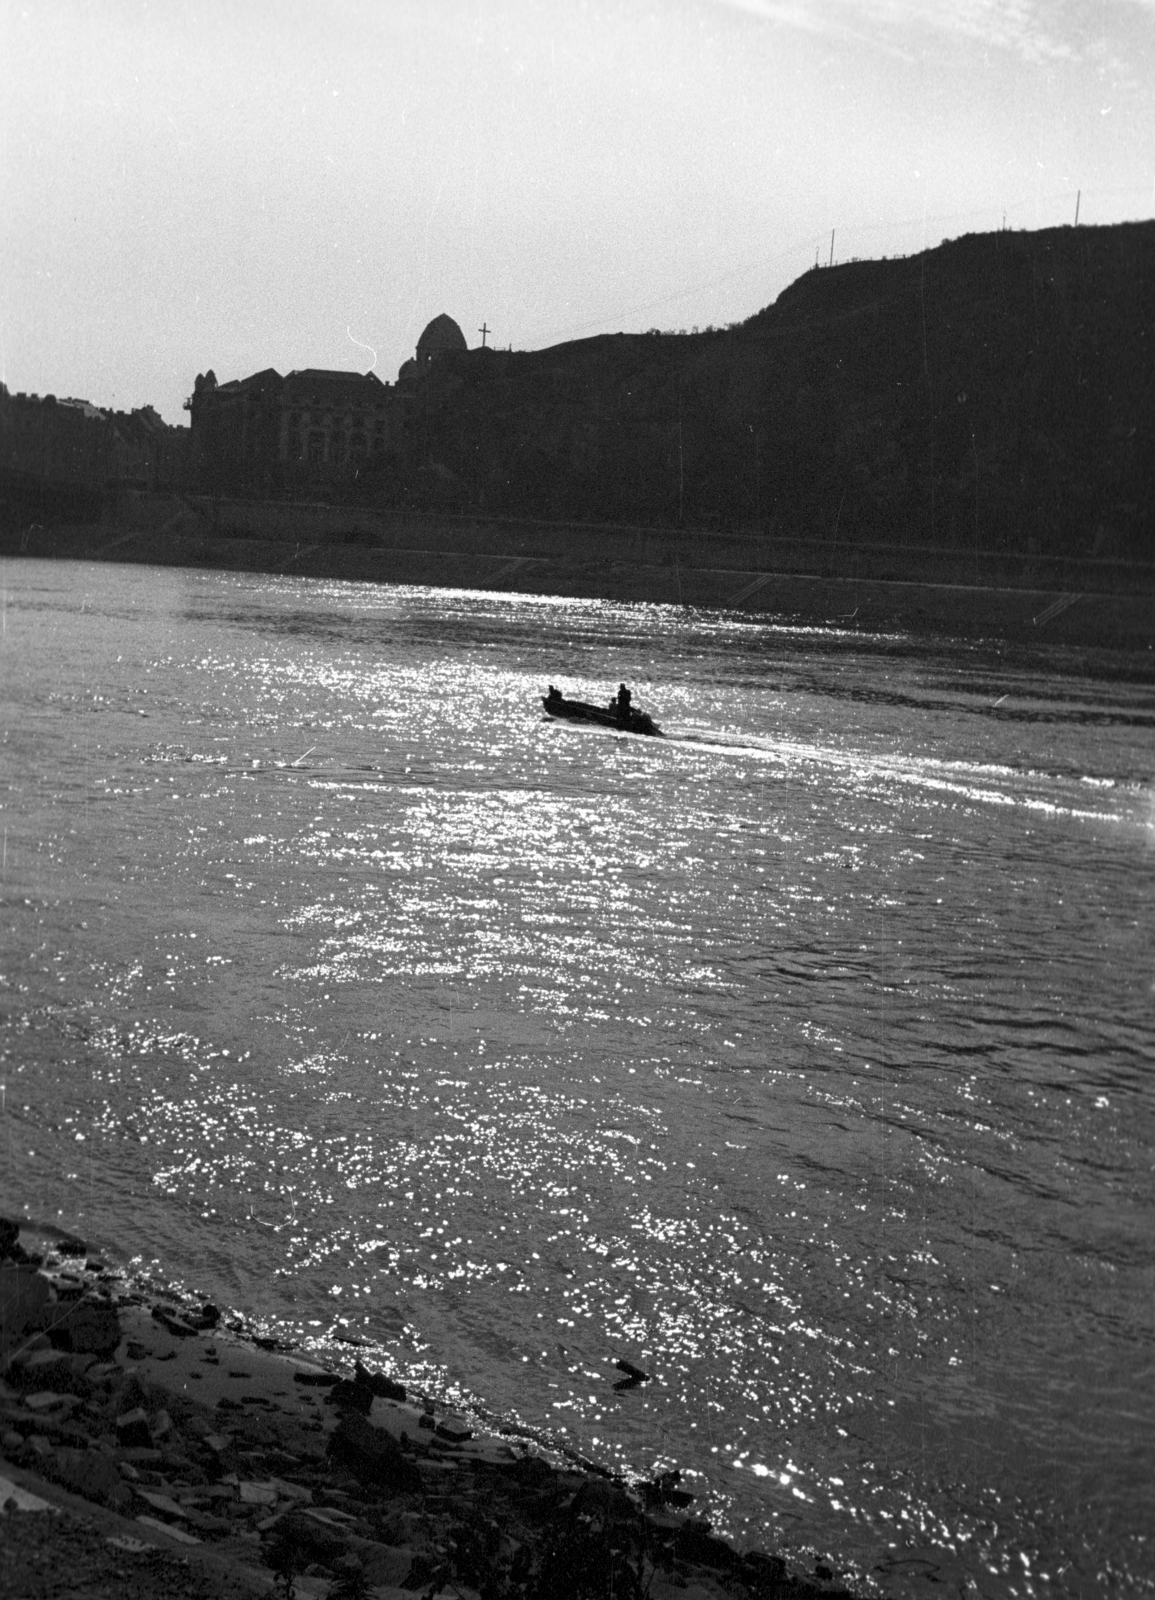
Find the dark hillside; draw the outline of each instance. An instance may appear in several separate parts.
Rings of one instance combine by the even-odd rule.
[[[700,335],[608,335],[526,355],[477,350],[442,359],[415,396],[398,496],[409,503],[499,514],[721,529],[847,545],[882,542],[958,551],[1015,551],[1129,562],[1155,559],[1155,222],[1117,226],[969,236],[915,257],[812,270],[743,326]]]

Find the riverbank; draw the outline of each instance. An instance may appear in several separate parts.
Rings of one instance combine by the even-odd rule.
[[[0,1519],[0,1597],[131,1596],[139,1600],[291,1593],[299,1600],[401,1600],[414,1593],[471,1600],[592,1600],[649,1595],[653,1600],[849,1596],[825,1568],[810,1578],[790,1573],[772,1552],[734,1550],[691,1514],[674,1472],[649,1483],[627,1483],[508,1428],[486,1429],[478,1418],[452,1414],[385,1374],[368,1372],[351,1348],[346,1371],[330,1371],[220,1315],[218,1308],[143,1295],[66,1237],[18,1236],[18,1224],[0,1222]]]
[[[33,523],[0,531],[0,555],[139,563],[406,584],[729,609],[804,625],[849,627],[860,631],[979,637],[1137,651],[1155,649],[1155,568],[1107,560],[1046,559],[1024,554],[915,549],[886,545],[820,545],[788,537],[377,512],[351,507],[137,495],[122,502],[99,523],[48,527]]]

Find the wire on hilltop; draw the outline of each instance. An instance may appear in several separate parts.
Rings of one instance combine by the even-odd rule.
[[[565,339],[592,329],[606,329],[607,324],[635,317],[676,303],[694,294],[766,269],[803,251],[809,252],[817,242],[828,238],[829,229],[823,229],[820,233],[801,236],[779,251],[707,279],[698,280],[658,298],[634,306],[614,308],[586,321],[555,328],[530,337],[542,343]],[[1033,194],[1016,196],[1006,203],[939,213],[929,213],[886,222],[854,224],[839,230],[840,234],[869,234],[986,217],[999,217],[1023,208],[1072,200],[1068,189],[1061,189],[1040,196]],[[1155,205],[1155,188],[1130,186],[1081,191],[1083,200],[1132,194],[1148,194]]]

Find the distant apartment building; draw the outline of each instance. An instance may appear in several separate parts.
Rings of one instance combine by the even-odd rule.
[[[184,484],[187,430],[169,427],[150,406],[128,412],[103,410],[82,399],[10,392],[0,383],[0,483],[7,492],[35,493],[49,491],[98,496],[125,489],[173,488]]]

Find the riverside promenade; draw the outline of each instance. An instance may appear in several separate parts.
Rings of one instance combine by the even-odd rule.
[[[1155,565],[1010,552],[806,540],[788,535],[531,521],[295,503],[142,494],[126,497],[98,523],[49,527],[30,522],[0,530],[0,555],[127,562],[727,609],[806,625],[1148,651],[1155,648]]]

